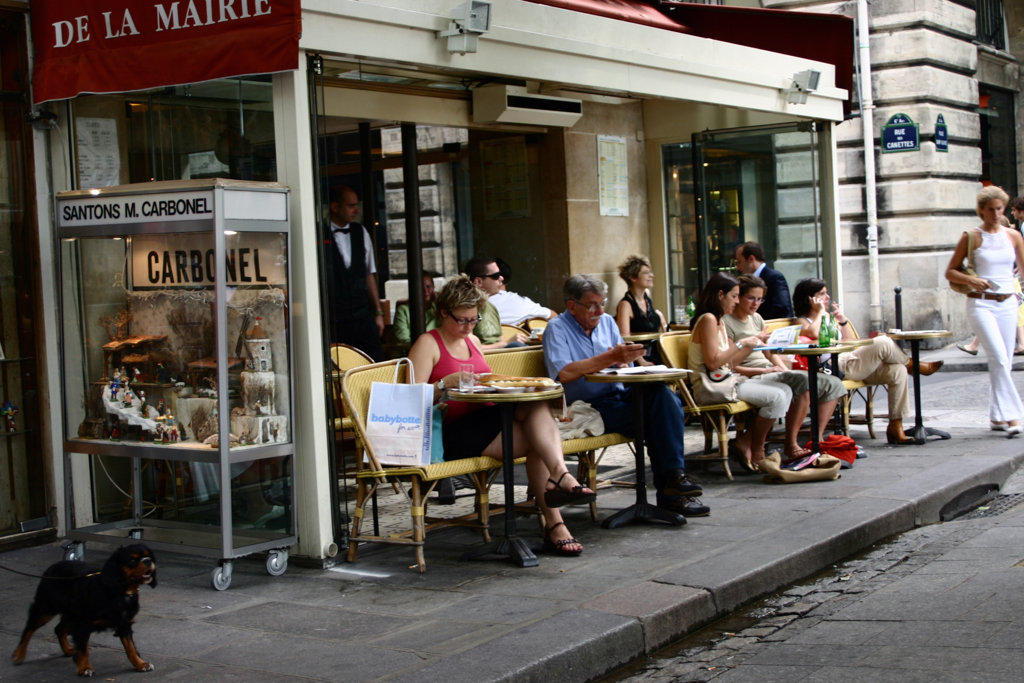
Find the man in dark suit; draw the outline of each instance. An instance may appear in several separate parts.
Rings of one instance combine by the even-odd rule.
[[[767,284],[767,292],[758,312],[765,320],[793,317],[792,302],[787,282],[782,273],[767,266],[763,248],[757,242],[747,242],[737,247],[735,256],[738,270],[741,274],[753,275],[762,279]]]
[[[1019,231],[1024,232],[1024,196],[1019,196],[1009,201],[1008,209],[1012,215],[1014,227]]]
[[[386,360],[381,340],[385,322],[379,300],[372,240],[366,228],[355,220],[360,212],[358,195],[350,188],[341,184],[330,189],[330,237],[333,244],[333,282],[331,318],[329,322],[332,342],[348,344],[364,352],[376,361]]]

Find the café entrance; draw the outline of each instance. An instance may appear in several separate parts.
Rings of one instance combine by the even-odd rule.
[[[704,282],[716,271],[734,271],[736,247],[750,240],[762,244],[768,264],[784,273],[790,285],[805,277],[829,277],[827,262],[822,256],[824,245],[822,208],[823,142],[816,122],[795,122],[791,124],[708,131],[693,134],[690,142],[662,146],[666,201],[672,308],[695,296]]]

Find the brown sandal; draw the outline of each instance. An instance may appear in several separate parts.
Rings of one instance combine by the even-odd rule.
[[[556,508],[573,504],[579,505],[584,504],[588,504],[596,500],[597,494],[593,492],[587,493],[583,493],[584,486],[578,484],[569,491],[567,491],[561,487],[560,483],[569,472],[566,470],[557,481],[549,478],[548,481],[555,485],[555,489],[551,491],[544,491],[545,504],[551,508]]]
[[[565,547],[569,545],[582,545],[577,539],[573,538],[565,539],[557,541],[552,541],[549,533],[559,526],[566,526],[563,522],[559,522],[549,527],[545,527],[543,539],[545,550],[561,555],[568,556],[579,556],[582,552],[582,547],[578,550],[566,550]]]

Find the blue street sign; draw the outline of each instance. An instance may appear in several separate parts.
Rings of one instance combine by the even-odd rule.
[[[941,152],[948,152],[948,129],[942,114],[939,114],[935,126],[935,141],[936,151]]]
[[[882,153],[918,151],[920,149],[919,142],[919,126],[911,120],[909,116],[900,113],[892,115],[882,130]]]

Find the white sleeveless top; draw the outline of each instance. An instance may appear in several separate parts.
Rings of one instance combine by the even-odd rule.
[[[978,277],[988,280],[998,285],[1000,293],[1010,293],[1014,292],[1013,279],[1013,268],[1015,260],[1015,251],[1005,228],[993,234],[980,230],[982,240],[981,245],[976,247],[973,253],[975,269]]]

